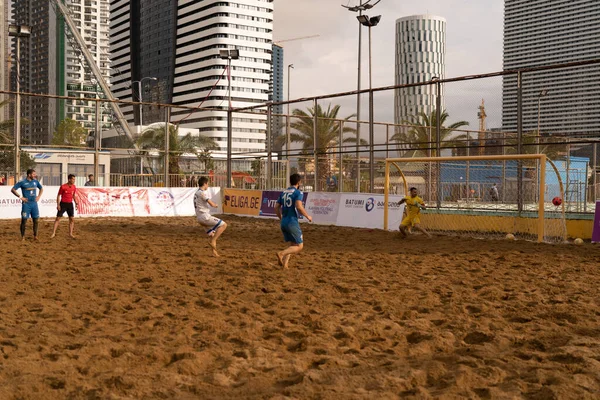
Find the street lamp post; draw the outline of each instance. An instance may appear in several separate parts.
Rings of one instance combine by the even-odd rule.
[[[148,80],[156,81],[159,79],[155,77],[145,77],[141,79],[136,81],[132,81],[132,84],[137,82],[138,101],[141,103],[143,100],[142,85],[143,81]],[[139,107],[139,119],[138,134],[141,133],[141,126],[143,126],[143,116],[142,105],[140,104]]]
[[[149,80],[156,81],[159,79],[155,77],[145,77],[136,81],[132,81],[132,84],[137,82],[138,92],[138,99],[140,103],[144,102],[143,101],[142,82],[145,80]],[[143,112],[142,110],[143,106],[139,103],[139,124],[137,127],[137,135],[141,135],[142,131],[143,121]],[[140,157],[140,174],[143,174],[143,157]]]
[[[357,94],[357,105],[356,118],[357,122],[356,137],[356,151],[357,169],[356,167],[357,175],[357,191],[360,192],[360,154],[359,150],[360,138],[360,118],[361,114],[360,93]],[[341,5],[350,11],[359,13],[358,17],[362,17],[362,12],[372,8],[382,0],[359,0],[359,4],[356,6],[349,6]],[[360,92],[361,88],[361,71],[362,27],[362,23],[359,23],[358,46],[358,68],[357,87],[357,91]]]
[[[291,121],[290,110],[290,87],[291,73],[291,69],[295,69],[293,64],[289,64],[287,68],[288,69],[287,80],[287,102],[288,100],[287,106],[286,129],[286,158],[289,162],[289,155],[291,148],[290,125]]]
[[[26,25],[19,25],[9,24],[9,36],[15,37],[16,45],[16,89],[15,120],[14,134],[15,136],[14,164],[15,174],[15,183],[19,181],[20,177],[20,149],[21,127],[20,78],[20,38],[25,37],[29,37],[31,33],[30,27]]]
[[[374,193],[374,178],[375,172],[374,149],[374,103],[372,87],[372,39],[371,28],[377,25],[381,19],[381,15],[369,18],[367,15],[359,15],[357,18],[361,24],[368,27],[369,39],[369,139],[370,149],[369,153],[370,175],[370,187],[371,193]]]
[[[548,90],[544,89],[539,93],[538,98],[538,108],[537,129],[537,134],[536,136],[537,148],[536,150],[537,154],[540,154],[540,143],[541,139],[540,124],[541,101],[541,98],[547,95],[548,94]]]
[[[232,84],[231,65],[231,61],[239,59],[239,49],[227,49],[221,50],[219,54],[221,59],[227,59],[228,83],[228,100],[227,123],[227,159],[226,163],[227,175],[227,187],[231,188],[232,180],[232,134],[233,136],[232,125],[233,118],[232,109]]]

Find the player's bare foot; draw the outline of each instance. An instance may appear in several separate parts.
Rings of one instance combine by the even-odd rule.
[[[276,253],[278,261],[278,263],[281,267],[282,266],[284,265],[284,261],[283,258],[279,252],[277,253]]]
[[[21,241],[25,241],[25,236],[22,236],[21,239]]]
[[[54,238],[56,235],[57,234],[53,233],[50,238]]]
[[[74,235],[72,234],[68,235],[70,236],[70,238],[74,239],[78,238]]]
[[[291,257],[291,255],[285,255],[287,256],[283,257],[283,269],[288,269],[289,267],[289,261]]]
[[[209,240],[209,244],[212,250],[213,256],[216,257],[220,257],[219,252],[218,254],[217,249],[216,242],[215,242],[211,240],[210,242]]]
[[[39,241],[39,238],[36,236],[34,236],[34,241]]]

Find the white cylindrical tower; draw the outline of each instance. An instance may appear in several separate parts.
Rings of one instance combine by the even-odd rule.
[[[395,80],[396,84],[410,84],[429,81],[436,77],[443,79],[445,75],[445,56],[446,20],[441,17],[429,15],[414,15],[396,19],[396,65]],[[420,113],[430,114],[435,111],[436,99],[435,85],[430,86],[413,87],[396,90],[395,99],[395,120],[397,124],[417,118]]]

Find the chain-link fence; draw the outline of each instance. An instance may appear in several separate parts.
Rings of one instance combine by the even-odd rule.
[[[285,188],[291,173],[301,173],[305,191],[360,192],[383,193],[385,159],[392,157],[427,157],[461,155],[498,155],[544,153],[554,162],[561,180],[567,211],[589,213],[600,194],[597,146],[600,139],[600,91],[585,92],[578,82],[600,74],[600,59],[584,62],[472,76],[436,80],[351,92],[230,109],[227,99],[187,106],[158,103],[162,96],[146,93],[153,102],[110,101],[96,85],[66,85],[64,96],[3,92],[8,101],[3,104],[4,117],[0,129],[0,183],[8,185],[22,177],[28,168],[35,167],[43,183],[53,185],[64,183],[68,174],[77,174],[77,185],[126,186],[195,186],[200,175],[209,177],[212,186],[269,189]],[[472,191],[483,197],[489,188],[472,186],[463,175],[464,182],[454,182],[449,192]],[[433,200],[434,191],[431,187],[436,172],[434,167],[425,169],[422,185],[427,201]],[[358,120],[355,112],[358,95],[363,112]],[[517,188],[527,183],[520,177]],[[506,185],[499,177],[496,185]]]

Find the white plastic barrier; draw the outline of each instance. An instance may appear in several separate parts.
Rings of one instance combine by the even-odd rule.
[[[21,218],[21,213],[22,201],[11,193],[12,186],[0,186],[0,219],[17,219]],[[38,203],[38,207],[40,212],[40,217],[44,218],[51,217],[55,217],[57,212],[56,205],[56,199],[59,187],[53,186],[55,187],[43,186],[44,191],[42,197]],[[19,188],[19,193],[22,193]]]
[[[336,225],[341,226],[365,228],[383,229],[384,211],[384,195],[362,194],[341,194],[341,196]],[[398,230],[402,217],[404,209],[404,205],[398,205],[403,196],[389,196],[389,225],[390,230]]]
[[[193,198],[197,189],[193,188],[126,188],[104,187],[80,187],[75,195],[79,205],[76,215],[82,217],[98,217],[103,216],[107,217],[158,216],[195,216]],[[0,218],[6,219],[15,218],[20,218],[21,206],[21,201],[10,192],[11,187],[0,187]],[[59,187],[44,186],[44,192],[39,204],[41,218],[52,217],[56,216],[56,199]],[[211,195],[211,200],[217,204],[218,208],[213,211],[214,215],[222,212],[220,188],[208,188]]]

